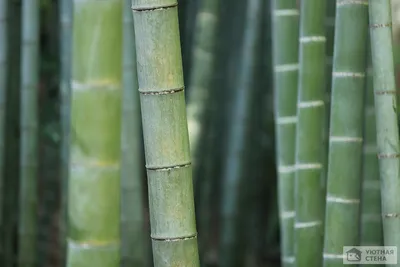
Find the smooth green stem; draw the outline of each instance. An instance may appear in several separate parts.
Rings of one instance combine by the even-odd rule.
[[[343,246],[359,246],[360,238],[359,220],[360,210],[361,183],[363,132],[364,101],[367,39],[368,1],[337,0],[336,7],[334,53],[332,79],[332,89],[329,146],[329,161],[327,181],[324,252],[324,267],[336,267],[343,266]]]
[[[322,263],[324,204],[324,190],[321,185],[321,180],[323,168],[323,139],[325,115],[325,80],[326,60],[325,45],[326,41],[324,24],[326,0],[302,0],[300,12],[301,16],[300,20],[299,61],[300,66],[299,73],[297,112],[296,157],[295,200],[295,258],[297,267],[321,267]]]
[[[133,48],[135,44],[133,20],[131,9],[131,0],[124,0],[123,13],[123,76],[122,126],[121,147],[122,158],[121,177],[121,267],[127,267],[146,266],[148,245],[146,241],[148,236],[144,230],[143,191],[142,179],[143,177],[143,150],[142,146],[140,104],[139,99],[137,75],[136,64],[136,52]]]
[[[19,231],[18,267],[34,267],[37,263],[36,251],[37,233],[37,201],[38,203],[37,188],[38,158],[38,129],[39,125],[38,116],[38,90],[39,68],[39,2],[36,0],[24,0],[22,3],[22,55],[21,78],[21,138],[20,171],[20,189],[19,194],[20,198]]]
[[[277,146],[276,145],[278,178],[278,200],[280,219],[281,243],[281,262],[284,267],[294,266],[295,261],[294,254],[294,228],[295,208],[294,203],[295,151],[297,112],[298,65],[299,11],[295,1],[285,0],[275,0],[273,3],[273,53],[274,75],[275,123]]]
[[[199,263],[193,192],[192,171],[187,122],[179,29],[178,24],[178,9],[176,0],[133,0],[132,5],[134,21],[140,98],[141,106],[146,164],[148,179],[151,232],[153,251],[154,266],[159,267],[175,266],[198,267]]]
[[[67,267],[117,267],[120,263],[120,173],[122,92],[121,88],[122,66],[122,0],[99,1],[95,0],[74,0],[72,77],[71,120],[70,173],[68,195],[69,233]]]
[[[60,217],[59,221],[60,229],[61,257],[61,263],[65,266],[66,254],[67,221],[67,215],[68,206],[67,195],[69,171],[70,121],[71,82],[71,73],[72,67],[71,63],[72,51],[72,23],[73,1],[69,0],[62,0],[59,5],[60,33],[60,81],[61,103],[60,107],[61,125],[61,164],[60,168],[61,186],[61,194]]]
[[[400,202],[397,200],[400,193],[400,163],[399,158],[400,154],[397,110],[396,89],[393,58],[391,4],[391,0],[369,0],[369,13],[371,45],[373,73],[373,82],[375,97],[376,127],[377,131],[377,145],[381,184],[382,208],[384,240],[384,246],[395,246],[400,247],[400,213]],[[399,260],[395,266],[400,266]],[[398,250],[398,259],[400,254],[400,250]]]

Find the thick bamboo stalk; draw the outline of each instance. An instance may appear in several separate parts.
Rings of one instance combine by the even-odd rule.
[[[95,0],[75,0],[74,4],[73,33],[73,48],[71,115],[70,175],[68,193],[69,233],[67,267],[115,267],[120,265],[120,178],[121,102],[122,92],[121,88],[122,66],[122,0],[99,1]]]
[[[34,267],[37,263],[36,253],[37,231],[37,204],[38,200],[37,191],[38,153],[38,91],[39,65],[39,2],[36,0],[24,0],[22,3],[22,55],[21,78],[21,117],[20,126],[21,132],[20,177],[19,206],[19,234],[18,267]]]
[[[343,266],[343,246],[359,245],[360,238],[359,223],[361,188],[362,153],[363,135],[363,121],[367,39],[368,7],[368,1],[337,0],[336,7],[334,53],[332,79],[332,90],[329,147],[329,159],[326,204],[324,251],[324,267]]]
[[[133,20],[131,8],[131,0],[124,0],[123,11],[123,49],[122,58],[123,64],[123,91],[122,114],[122,127],[121,146],[122,150],[121,183],[121,267],[127,267],[146,266],[147,262],[147,236],[144,230],[143,195],[143,187],[142,183],[143,173],[143,158],[141,119],[136,64],[136,52],[133,48],[135,44]]]
[[[323,167],[323,139],[325,115],[324,103],[325,95],[325,77],[326,63],[325,44],[326,40],[324,23],[326,0],[302,0],[300,9],[301,17],[300,22],[299,75],[297,111],[296,156],[295,201],[295,255],[297,267],[320,267],[322,263],[324,204],[324,191],[321,185],[321,178]]]
[[[6,112],[7,90],[7,80],[9,64],[8,63],[8,0],[0,0],[0,229],[4,229],[3,226],[3,207],[5,199],[4,177],[5,155],[5,145],[6,129],[5,131],[6,124],[5,122],[6,118],[5,114]],[[3,247],[0,243],[0,263],[3,258]],[[3,233],[0,232],[0,242],[2,242],[3,238]]]
[[[243,266],[245,252],[243,228],[246,222],[244,218],[245,211],[243,207],[243,198],[247,193],[244,189],[244,180],[249,170],[247,166],[249,155],[246,149],[249,138],[253,99],[255,92],[255,87],[253,82],[255,75],[257,51],[256,49],[260,35],[262,20],[261,12],[262,2],[258,0],[251,0],[246,3],[245,22],[245,30],[238,60],[240,62],[237,68],[238,74],[237,82],[232,101],[232,107],[230,111],[231,117],[228,131],[226,159],[222,176],[221,217],[220,258],[221,266],[226,267]]]
[[[134,21],[138,71],[138,77],[142,116],[146,164],[149,187],[150,217],[154,265],[156,267],[180,265],[190,267],[199,267],[199,262],[193,193],[192,174],[185,102],[181,52],[178,23],[177,0],[132,0]]]
[[[377,144],[380,174],[381,184],[382,208],[384,240],[384,246],[395,246],[400,247],[400,213],[400,203],[397,198],[400,193],[400,170],[399,161],[400,153],[397,111],[396,90],[394,71],[392,39],[391,0],[369,0],[369,11],[373,76],[373,81],[375,97],[376,124],[377,134]],[[396,266],[400,266],[399,260]],[[398,249],[398,259],[400,254]]]
[[[68,209],[67,204],[69,168],[70,122],[71,80],[71,71],[72,67],[71,63],[72,51],[72,25],[73,1],[69,0],[62,0],[59,5],[60,33],[60,82],[61,102],[60,106],[61,124],[61,163],[60,167],[61,187],[61,194],[60,217],[59,221],[60,229],[61,259],[61,263],[65,266],[66,256],[67,221],[68,214],[67,211]]]
[[[374,101],[373,80],[371,57],[369,53],[368,55],[369,66],[367,69],[365,101],[364,114],[364,134],[363,157],[363,163],[362,176],[363,180],[362,184],[361,229],[361,245],[366,246],[381,246],[383,243],[383,235],[381,209],[381,198],[378,161],[376,156],[377,152],[376,135],[376,125]],[[371,265],[364,265],[367,267]]]
[[[285,0],[275,0],[273,3],[273,36],[274,86],[275,108],[275,124],[277,145],[276,149],[277,157],[278,183],[278,200],[280,219],[281,243],[281,258],[282,266],[288,267],[293,266],[295,261],[294,254],[294,232],[295,204],[294,199],[295,155],[295,147],[297,115],[297,107],[298,65],[299,12],[295,1]]]

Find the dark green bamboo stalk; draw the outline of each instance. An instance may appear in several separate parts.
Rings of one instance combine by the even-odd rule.
[[[61,124],[61,163],[60,167],[61,187],[60,224],[60,230],[61,256],[61,263],[65,266],[66,254],[66,249],[68,206],[67,195],[69,171],[69,163],[70,121],[71,77],[72,37],[72,23],[73,1],[69,0],[62,0],[59,5],[60,31],[60,80],[61,102],[60,108]]]
[[[167,266],[177,266],[198,267],[199,263],[193,193],[192,172],[186,114],[182,65],[178,20],[177,0],[132,0],[135,29],[139,88],[142,111],[143,131],[149,188],[151,234],[153,247],[154,266],[158,267]]]
[[[295,140],[296,136],[297,108],[298,64],[299,12],[295,1],[285,0],[275,0],[273,3],[273,39],[274,83],[275,111],[275,124],[277,144],[276,150],[277,156],[278,184],[278,201],[280,217],[281,243],[281,258],[282,266],[288,267],[293,266],[295,261],[294,254],[294,222],[295,214],[294,189],[295,165]]]
[[[368,10],[368,1],[337,0],[336,5],[334,56],[332,78],[332,90],[329,147],[329,159],[326,206],[324,252],[324,267],[343,266],[343,246],[358,245],[360,240],[359,222],[361,187],[361,180],[362,158],[364,97],[366,61]]]
[[[222,177],[221,216],[220,258],[221,266],[228,267],[243,266],[245,251],[243,228],[246,221],[244,218],[245,211],[243,207],[243,198],[248,193],[244,189],[244,182],[249,170],[246,158],[250,157],[246,149],[249,138],[252,106],[255,92],[255,87],[253,82],[255,75],[257,51],[256,48],[259,40],[262,18],[261,13],[262,2],[258,0],[251,0],[246,3],[245,22],[245,30],[241,47],[240,56],[238,59],[240,65],[237,66],[238,75],[230,112],[231,118],[228,131],[226,159]]]
[[[298,118],[296,138],[296,167],[295,190],[295,258],[297,267],[320,267],[322,263],[324,204],[324,190],[321,186],[321,178],[323,167],[323,139],[325,115],[324,105],[325,93],[325,77],[326,63],[325,44],[326,40],[324,23],[326,0],[301,0],[300,40],[299,58],[300,68],[299,73],[297,113]]]
[[[67,267],[117,267],[120,263],[120,166],[122,92],[121,88],[122,66],[122,0],[99,1],[95,0],[74,0],[73,27],[73,48],[71,115],[70,175],[68,193],[69,233]]]
[[[382,207],[384,242],[384,246],[395,246],[400,247],[400,213],[400,203],[397,198],[400,193],[399,170],[399,159],[400,155],[397,110],[396,89],[394,72],[392,38],[391,0],[369,0],[369,11],[373,76],[373,81],[375,97],[376,124],[377,134],[377,145],[379,162],[381,185]],[[398,259],[400,254],[400,250],[398,250]],[[396,266],[400,266],[399,260]]]
[[[377,152],[376,137],[376,126],[374,100],[372,69],[370,53],[368,54],[369,64],[367,71],[365,100],[364,117],[364,135],[363,158],[363,165],[362,174],[363,180],[362,184],[361,229],[361,245],[366,246],[381,246],[383,243],[383,235],[381,209],[381,198],[378,160],[376,156]],[[364,265],[367,267],[371,265]]]
[[[146,266],[147,254],[147,244],[146,240],[147,236],[144,231],[143,195],[142,176],[143,172],[142,157],[142,147],[141,124],[140,107],[136,66],[136,51],[131,48],[135,46],[133,19],[131,9],[131,0],[124,0],[123,11],[123,87],[122,120],[122,134],[121,139],[122,143],[121,190],[121,267],[127,267]]]
[[[39,1],[35,0],[22,0],[22,55],[21,78],[21,127],[20,186],[19,234],[18,267],[34,267],[37,261],[36,254],[37,228],[37,183],[38,161],[38,91],[39,65]]]
[[[5,114],[6,110],[7,88],[7,79],[9,68],[7,55],[8,51],[8,0],[0,0],[0,229],[3,229],[3,207],[5,199],[4,197],[5,193],[4,184],[5,184],[4,179],[5,153],[5,143],[6,129],[5,131],[6,124],[5,122],[6,118]],[[2,243],[0,243],[0,263],[3,258],[3,252],[4,254]],[[2,242],[4,233],[0,232],[0,242]]]

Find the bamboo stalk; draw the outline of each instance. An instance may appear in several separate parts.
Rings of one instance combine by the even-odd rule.
[[[391,0],[369,0],[369,6],[370,31],[373,72],[373,81],[375,97],[376,126],[377,132],[377,144],[381,184],[382,208],[384,240],[384,246],[395,246],[400,247],[400,233],[396,230],[400,229],[400,202],[397,200],[400,193],[399,172],[399,154],[400,156],[397,110],[396,89],[394,72],[392,38]],[[400,266],[399,260],[396,266]],[[398,249],[398,259],[400,254]]]
[[[61,264],[65,265],[66,261],[66,248],[68,207],[67,206],[68,202],[67,198],[68,194],[69,160],[70,133],[70,112],[71,90],[71,79],[72,35],[72,22],[73,2],[70,0],[62,0],[59,6],[60,32],[60,81],[61,103],[60,107],[61,123],[61,164],[60,169],[61,185],[61,189],[60,222],[59,220],[60,228],[61,258]]]
[[[144,229],[143,197],[142,174],[142,152],[141,119],[136,64],[136,51],[131,48],[135,46],[133,19],[131,8],[131,0],[125,0],[123,7],[123,87],[122,120],[122,132],[121,141],[122,141],[121,190],[121,267],[147,266],[147,244]]]
[[[120,265],[120,162],[122,94],[121,86],[122,66],[122,0],[99,1],[95,0],[74,0],[73,38],[71,118],[70,175],[68,193],[69,233],[67,267],[115,267]]]
[[[301,4],[299,61],[300,65],[299,75],[297,111],[296,158],[295,199],[295,258],[297,267],[318,267],[322,266],[324,191],[320,183],[323,167],[323,138],[325,115],[324,103],[325,93],[325,77],[326,63],[325,44],[326,40],[324,23],[326,0],[302,0]]]
[[[36,0],[24,0],[22,3],[22,51],[21,86],[21,144],[20,167],[20,198],[19,235],[18,266],[23,267],[32,267],[36,265],[37,260],[36,253],[37,231],[37,204],[38,200],[37,191],[38,153],[38,98],[39,58],[39,2]]]
[[[255,88],[253,81],[255,76],[256,50],[260,34],[262,19],[261,13],[262,2],[258,0],[251,0],[246,3],[245,24],[245,30],[242,41],[238,69],[237,67],[238,75],[237,82],[232,102],[232,107],[230,111],[232,118],[229,125],[227,140],[227,149],[226,160],[222,175],[221,218],[220,257],[221,266],[226,267],[243,266],[245,251],[243,227],[245,225],[243,203],[243,198],[248,192],[242,191],[244,182],[248,169],[247,159],[249,155],[246,149],[248,143],[250,121]]]
[[[132,0],[138,67],[138,77],[142,116],[146,163],[149,187],[150,218],[154,265],[155,267],[180,265],[190,267],[199,267],[199,262],[193,193],[192,174],[186,113],[181,53],[178,22],[177,0]]]
[[[329,147],[329,161],[326,206],[324,252],[324,267],[343,266],[343,246],[358,245],[360,241],[359,223],[361,188],[362,153],[363,135],[363,120],[366,60],[368,9],[368,1],[338,0],[336,4],[334,55],[332,78],[332,88]]]
[[[294,226],[295,208],[294,203],[295,151],[297,100],[298,72],[298,63],[299,13],[296,2],[288,0],[283,1],[279,0],[273,1],[273,38],[274,84],[275,110],[275,124],[277,144],[276,150],[277,156],[278,184],[278,201],[280,217],[281,245],[281,262],[284,267],[294,266]]]
[[[364,116],[364,135],[363,158],[363,163],[362,176],[363,180],[362,184],[361,229],[361,245],[366,246],[381,246],[383,243],[383,235],[381,211],[381,198],[378,161],[376,156],[377,152],[376,135],[376,123],[375,114],[372,69],[371,55],[368,53],[368,63],[369,67],[367,69],[365,101]]]

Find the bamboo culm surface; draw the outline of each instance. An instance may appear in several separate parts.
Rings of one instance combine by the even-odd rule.
[[[21,77],[21,109],[20,118],[21,138],[20,171],[19,210],[19,232],[18,267],[34,267],[37,263],[36,253],[37,237],[37,201],[38,203],[37,188],[38,156],[38,100],[39,58],[39,1],[35,0],[24,0],[22,3],[22,54]]]
[[[122,131],[121,142],[122,155],[121,166],[121,267],[127,267],[146,266],[148,254],[147,236],[144,230],[143,191],[142,180],[143,176],[142,141],[140,107],[136,66],[136,53],[134,47],[135,44],[133,20],[131,8],[131,0],[124,0],[123,11],[123,51],[122,55],[123,69]]]
[[[400,213],[400,202],[397,200],[400,193],[400,172],[399,159],[400,153],[397,111],[396,90],[393,57],[392,34],[391,0],[369,0],[369,9],[370,31],[373,74],[373,82],[375,98],[377,144],[381,184],[382,210],[384,241],[384,246],[395,246],[400,247]],[[400,266],[399,260],[395,266]],[[400,254],[400,250],[398,250],[398,259]]]
[[[176,0],[133,0],[132,4],[135,32],[138,77],[146,164],[148,178],[150,219],[154,266],[159,267],[176,266],[199,267],[199,262],[193,192],[192,173],[185,100],[179,28],[178,23],[178,4]]]
[[[325,45],[326,41],[324,24],[326,0],[302,0],[300,10],[301,16],[300,20],[299,57],[299,74],[297,112],[298,119],[296,133],[296,167],[295,190],[295,258],[297,267],[321,267],[322,263],[324,204],[324,191],[321,186],[321,181],[323,166],[323,139],[325,115],[324,103],[325,93],[325,78],[326,62]]]
[[[69,157],[70,125],[70,109],[71,81],[71,73],[72,65],[71,67],[72,47],[72,23],[73,1],[69,0],[62,0],[59,5],[60,31],[60,80],[61,102],[60,108],[61,120],[61,165],[60,169],[61,183],[61,191],[60,219],[59,223],[60,227],[61,257],[62,264],[65,264],[66,256],[67,220],[67,214],[68,206],[67,196],[69,169]]]
[[[70,175],[68,191],[68,208],[69,230],[67,267],[116,267],[120,265],[120,181],[121,107],[122,45],[122,0],[109,0],[105,1],[89,0],[74,0],[73,27],[73,47],[71,93],[71,116]]]
[[[297,108],[298,64],[299,13],[296,2],[288,0],[275,0],[273,3],[273,34],[272,38],[273,42],[274,80],[275,118],[277,144],[276,151],[277,155],[278,185],[278,200],[280,219],[281,243],[281,258],[282,266],[287,267],[294,266],[295,261],[294,254],[294,232],[295,204],[294,200],[295,154],[295,145],[297,116],[296,118]]]
[[[336,267],[343,266],[343,260],[341,256],[343,252],[343,246],[358,245],[360,240],[359,219],[360,209],[363,131],[364,100],[368,26],[368,1],[338,0],[336,6],[335,35],[332,80],[332,89],[329,146],[329,161],[327,181],[324,251],[324,267]]]
[[[383,245],[383,235],[381,209],[381,198],[378,161],[377,155],[376,132],[376,125],[374,99],[372,65],[370,52],[368,55],[368,64],[366,80],[365,106],[364,109],[364,128],[363,159],[362,180],[361,225],[361,229],[360,244],[364,246],[379,246]],[[374,267],[370,265],[364,267]]]

